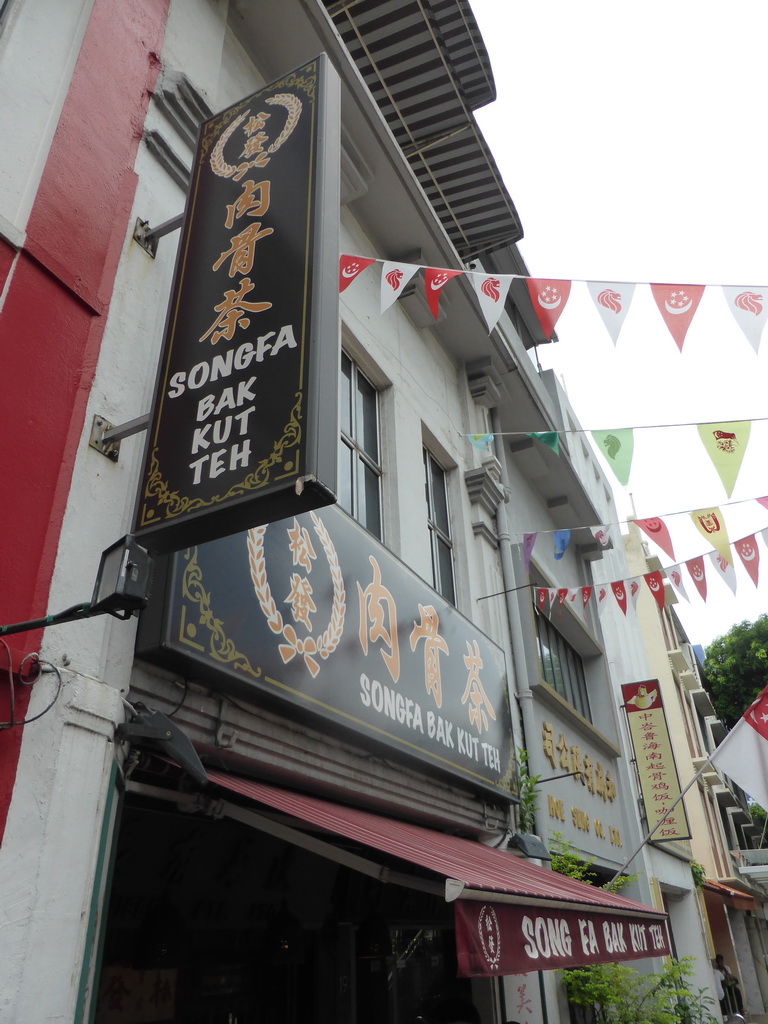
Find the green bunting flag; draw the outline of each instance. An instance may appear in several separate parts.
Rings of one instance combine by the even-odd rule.
[[[634,437],[632,428],[622,428],[613,430],[595,430],[591,431],[592,436],[601,452],[604,456],[621,484],[626,486],[629,477],[633,453]]]
[[[557,431],[549,431],[547,432],[529,432],[528,436],[543,443],[552,450],[554,454],[559,455],[559,436]]]
[[[721,423],[698,424],[698,431],[706,450],[724,485],[727,496],[731,496],[746,450],[751,430],[751,420]]]

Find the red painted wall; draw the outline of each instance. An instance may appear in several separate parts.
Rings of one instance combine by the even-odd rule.
[[[149,100],[159,69],[159,57],[169,0],[96,0],[27,227],[26,241],[12,271],[0,317],[0,350],[2,354],[2,445],[0,449],[0,623],[20,622],[62,609],[48,609],[47,602],[68,492],[121,248],[125,240],[136,182],[133,168]],[[21,728],[0,731],[0,835],[4,827],[18,760]],[[8,636],[16,668],[22,655],[38,647],[41,634],[25,633]],[[0,242],[0,290],[13,260]],[[0,682],[0,718],[7,721],[8,683]],[[16,717],[24,714],[28,690],[17,688]],[[91,596],[73,593],[71,605]]]

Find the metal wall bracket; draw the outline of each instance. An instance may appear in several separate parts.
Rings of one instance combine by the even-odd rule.
[[[120,440],[105,440],[104,436],[107,431],[113,428],[114,425],[99,415],[94,415],[92,423],[91,432],[88,445],[112,461],[117,462],[119,457],[120,445]]]
[[[160,224],[156,228],[151,228],[148,222],[137,218],[133,236],[134,240],[154,259],[157,253],[158,243],[160,238],[180,228],[183,222],[183,213]]]
[[[97,414],[93,418],[89,445],[112,461],[118,462],[121,440],[127,437],[147,429],[149,422],[149,414],[145,414],[117,426]]]

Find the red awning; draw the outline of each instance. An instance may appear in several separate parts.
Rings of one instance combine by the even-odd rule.
[[[456,901],[457,947],[461,974],[467,976],[504,974],[665,955],[669,953],[665,913],[627,898],[577,881],[504,851],[422,827],[239,777],[209,770],[211,782],[295,818],[298,827],[308,824],[436,873],[443,880],[445,900]],[[338,859],[370,873],[371,863],[341,850]],[[333,858],[332,846],[314,838],[308,848]],[[383,866],[377,876],[383,881],[403,880]]]
[[[712,880],[706,880],[703,884],[705,889],[718,895],[724,899],[729,900],[735,910],[752,911],[756,910],[756,904],[754,898],[749,894],[726,885]]]

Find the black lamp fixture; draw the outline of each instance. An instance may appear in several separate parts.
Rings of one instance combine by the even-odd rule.
[[[0,637],[50,626],[89,618],[93,616],[107,613],[124,620],[147,604],[153,577],[153,561],[147,550],[141,547],[130,533],[105,550],[102,554],[91,602],[83,602],[59,612],[36,619],[7,625],[0,625]]]
[[[518,832],[510,836],[508,843],[509,846],[519,849],[526,858],[531,858],[545,860],[551,860],[551,855],[541,838],[534,834]]]

